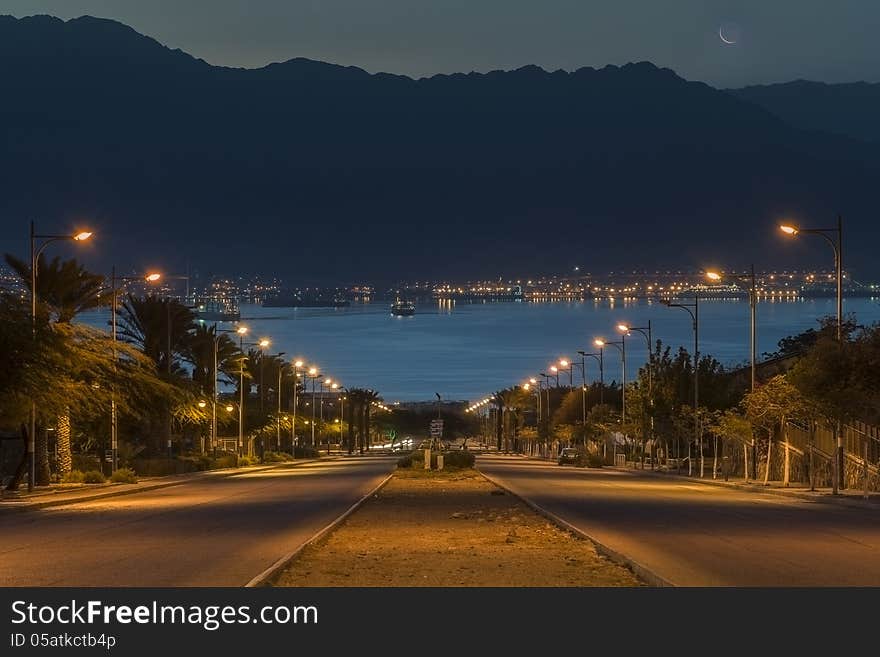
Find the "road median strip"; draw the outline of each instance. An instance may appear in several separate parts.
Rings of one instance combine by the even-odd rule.
[[[609,546],[581,529],[570,523],[524,496],[512,490],[493,477],[478,469],[477,471],[488,481],[499,488],[522,502],[532,509],[558,526],[592,543],[598,552],[611,560],[632,570],[637,576],[650,585],[660,587],[675,587],[675,584],[651,570],[635,560]]]
[[[268,568],[250,580],[244,587],[248,588],[271,586],[276,577],[307,547],[331,532],[343,522],[365,502],[383,488],[394,475],[393,471],[377,485],[357,501],[342,514],[306,541],[289,553],[281,557]]]

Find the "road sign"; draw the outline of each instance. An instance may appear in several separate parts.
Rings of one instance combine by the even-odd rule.
[[[433,419],[430,424],[430,433],[431,437],[442,437],[443,433],[443,419]]]

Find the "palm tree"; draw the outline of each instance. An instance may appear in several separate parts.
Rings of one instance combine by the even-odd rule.
[[[181,371],[177,358],[186,354],[194,324],[194,315],[190,309],[174,300],[153,295],[139,297],[129,294],[125,299],[120,310],[118,335],[126,342],[136,345],[154,362],[165,381],[179,383]],[[163,414],[162,431],[151,431],[151,448],[155,454],[160,451],[160,439],[170,440],[172,417],[171,406],[166,403]]]
[[[108,297],[104,277],[88,271],[74,259],[62,260],[57,257],[48,262],[41,256],[37,259],[36,284],[36,294],[44,320],[65,324],[70,323],[79,313],[96,308],[106,303]],[[56,437],[59,473],[63,475],[72,470],[71,431],[70,410],[59,415],[56,425]],[[35,437],[36,484],[47,485],[50,479],[47,437],[45,431],[39,431]],[[8,253],[5,260],[30,291],[31,279],[31,268],[29,264]]]
[[[215,325],[198,324],[187,339],[183,347],[182,354],[183,359],[192,366],[192,378],[199,386],[203,394],[211,394],[213,390],[215,339],[217,350],[217,363],[219,372],[226,376],[227,381],[231,381],[237,373],[239,365],[237,359],[239,355],[238,347],[228,335],[222,333],[218,334]]]

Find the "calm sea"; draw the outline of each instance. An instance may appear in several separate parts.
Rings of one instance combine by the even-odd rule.
[[[265,308],[249,304],[241,307],[242,323],[250,328],[249,337],[271,339],[271,353],[284,352],[287,358],[300,357],[343,385],[378,389],[386,402],[435,399],[435,392],[448,400],[476,400],[495,390],[522,382],[563,357],[577,358],[577,350],[593,352],[592,342],[596,336],[618,341],[617,323],[645,326],[650,319],[654,337],[676,348],[680,345],[693,350],[692,322],[686,311],[646,301],[604,301],[550,302],[441,303],[419,306],[414,317],[393,317],[386,303],[355,305],[345,308]],[[749,310],[746,300],[700,300],[700,350],[727,365],[743,364],[748,360]],[[758,306],[758,354],[774,351],[780,338],[817,326],[818,318],[835,313],[834,298],[791,301],[762,301]],[[844,310],[865,325],[880,321],[880,299],[845,299]],[[627,371],[634,372],[647,358],[647,346],[642,336],[634,332],[627,340]],[[620,379],[620,360],[616,348],[605,347],[605,380]],[[106,315],[94,313],[82,318],[88,323],[106,327]],[[587,379],[599,378],[596,361],[587,359]],[[581,373],[575,368],[576,382]]]

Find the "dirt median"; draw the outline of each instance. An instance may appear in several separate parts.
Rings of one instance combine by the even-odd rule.
[[[434,586],[549,586],[638,586],[642,584],[631,571],[598,554],[591,543],[557,527],[516,499],[504,493],[473,470],[429,472],[419,469],[398,470],[388,484],[335,530],[303,550],[275,581],[275,586],[357,587]]]

